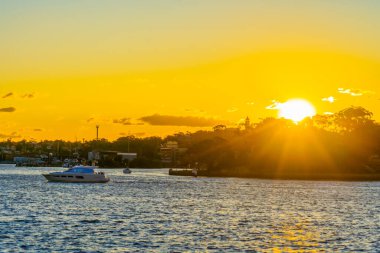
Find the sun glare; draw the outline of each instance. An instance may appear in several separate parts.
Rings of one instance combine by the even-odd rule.
[[[292,99],[285,102],[283,103],[278,106],[279,112],[279,117],[282,118],[289,119],[297,123],[301,121],[305,118],[314,116],[316,113],[315,109],[312,104],[305,100],[301,99]]]

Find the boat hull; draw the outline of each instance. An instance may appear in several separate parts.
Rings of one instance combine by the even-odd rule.
[[[16,167],[16,164],[0,164],[0,168],[5,168]]]
[[[84,174],[86,173],[81,174],[77,174],[59,173],[51,173],[49,174],[43,174],[44,177],[50,182],[58,182],[79,183],[106,183],[110,181],[110,179],[101,174]]]

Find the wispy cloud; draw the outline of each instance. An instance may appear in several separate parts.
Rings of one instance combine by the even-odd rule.
[[[8,107],[4,108],[0,108],[0,112],[14,112],[16,109],[13,107]]]
[[[6,134],[0,133],[0,138],[4,139],[7,138],[18,138],[22,137],[16,132],[13,132],[10,134]]]
[[[224,120],[221,120],[210,118],[195,117],[189,116],[174,116],[164,115],[154,114],[154,115],[142,117],[140,120],[143,121],[152,125],[161,126],[178,126],[201,127],[209,127],[214,126],[220,124],[229,124],[229,122]]]
[[[132,124],[130,120],[132,119],[128,118],[122,118],[120,119],[115,119],[114,118],[113,123],[117,124],[128,125],[132,125]]]
[[[345,94],[353,96],[362,96],[366,94],[373,94],[374,92],[372,91],[359,89],[343,88],[338,88],[338,92],[342,94]]]
[[[337,100],[332,96],[330,96],[328,97],[322,98],[322,101],[332,103],[333,103]]]
[[[21,98],[24,98],[29,99],[34,98],[34,94],[32,93],[28,93],[21,95]]]
[[[335,113],[331,112],[324,112],[324,115],[333,115]]]
[[[33,129],[33,131],[37,132],[41,132],[42,130],[43,129],[35,128],[37,129]]]
[[[7,98],[13,96],[13,92],[10,92],[8,93],[1,97],[4,98],[2,99]]]
[[[86,120],[87,123],[91,123],[90,122],[94,121],[94,118],[90,118]]]
[[[276,110],[280,109],[282,103],[279,102],[275,100],[272,100],[272,104],[268,106],[266,106],[266,109],[269,110]]]
[[[251,106],[255,105],[255,102],[252,101],[250,102],[245,103],[249,106]]]

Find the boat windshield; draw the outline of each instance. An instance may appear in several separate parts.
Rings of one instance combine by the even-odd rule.
[[[76,166],[74,167],[73,167],[65,171],[65,173],[94,173],[94,171],[93,167]]]

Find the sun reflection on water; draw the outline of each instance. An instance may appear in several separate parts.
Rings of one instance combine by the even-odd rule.
[[[267,252],[319,252],[323,249],[319,247],[320,235],[317,228],[312,226],[311,222],[304,220],[298,220],[300,221],[289,222],[291,221],[285,222],[279,226],[274,227],[274,230],[271,238],[273,247]],[[280,245],[282,246],[275,246]]]

